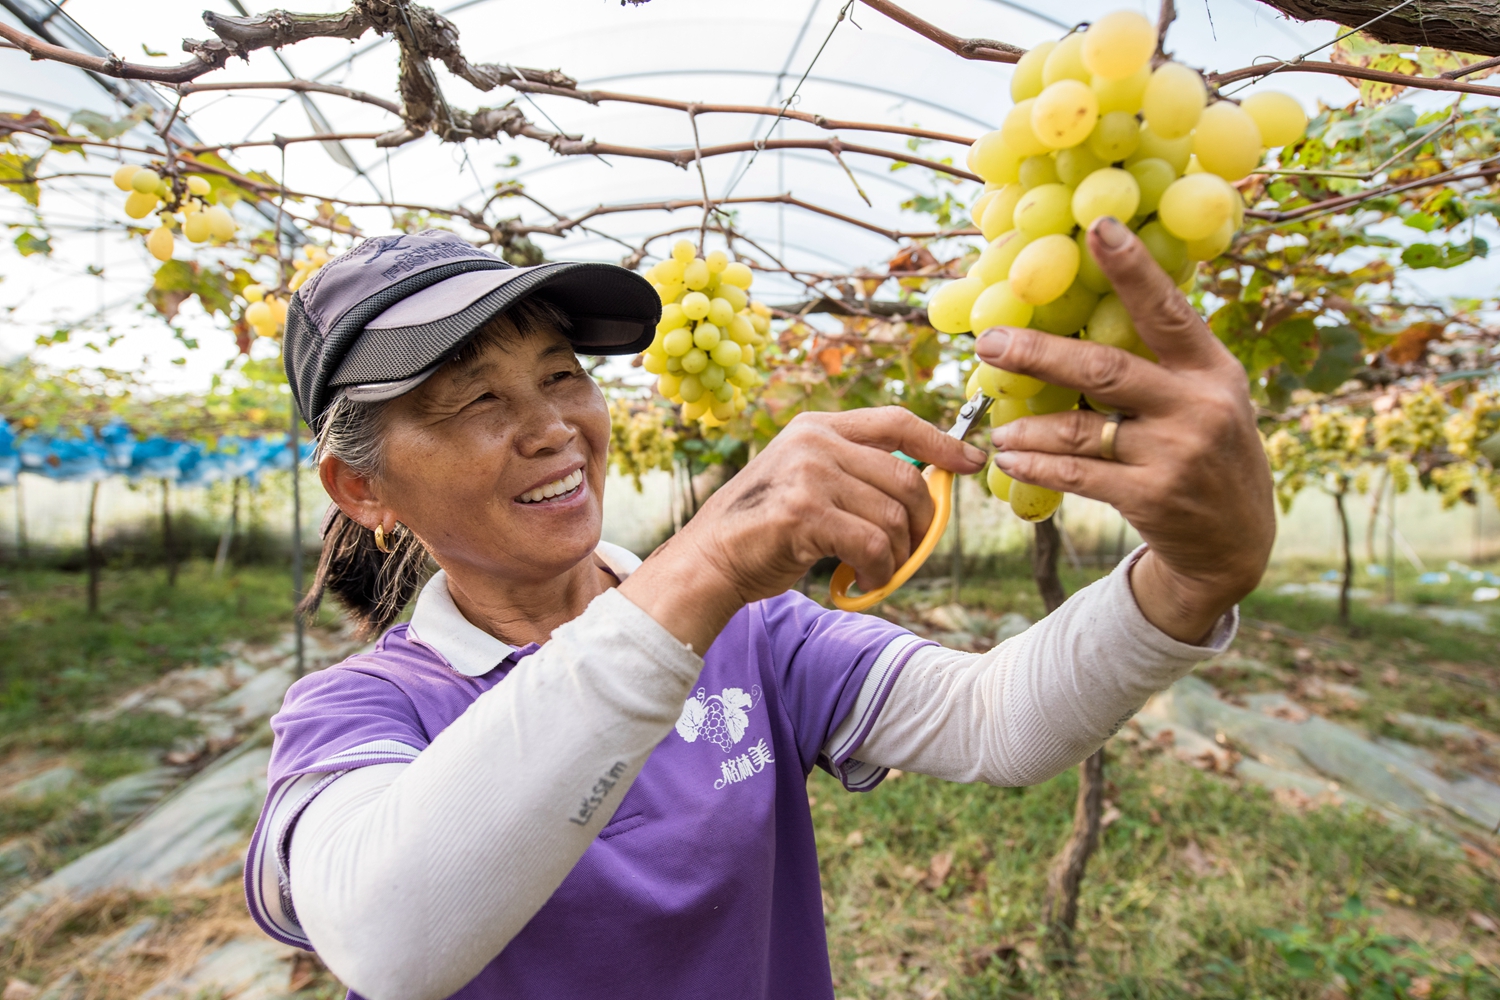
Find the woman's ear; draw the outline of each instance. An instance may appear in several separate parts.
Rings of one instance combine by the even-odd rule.
[[[394,528],[395,520],[394,513],[387,508],[376,495],[369,480],[353,471],[343,460],[333,456],[324,456],[319,465],[320,479],[325,490],[338,507],[351,519],[372,531],[378,526],[386,526],[388,531]]]

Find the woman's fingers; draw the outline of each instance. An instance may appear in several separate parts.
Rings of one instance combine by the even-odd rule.
[[[992,459],[1000,469],[1015,480],[1120,506],[1140,493],[1137,468],[1099,459],[1034,451],[1000,451]]]
[[[1144,342],[1168,369],[1210,369],[1222,366],[1233,359],[1174,283],[1150,255],[1143,243],[1125,225],[1109,216],[1095,221],[1088,233],[1089,247],[1100,268],[1110,280]]]
[[[820,518],[821,550],[834,556],[853,568],[859,588],[866,591],[877,589],[889,580],[904,561],[906,556],[897,557],[892,548],[889,535],[877,525],[854,513],[832,506]]]
[[[994,445],[1003,451],[1040,452],[1095,458],[1101,457],[1104,432],[1109,421],[1103,414],[1086,410],[1073,410],[1046,415],[1022,418],[994,430],[991,435]],[[1125,464],[1135,464],[1145,457],[1139,450],[1141,428],[1138,421],[1121,420],[1115,430],[1114,461]]]
[[[914,458],[954,472],[966,474],[975,472],[984,466],[985,456],[981,450],[951,437],[909,411],[895,406],[859,409],[827,414],[806,414],[797,418],[812,417],[818,419],[847,440],[888,453],[898,450]]]
[[[998,368],[1031,376],[1049,383],[1078,390],[1091,397],[1133,413],[1162,410],[1176,388],[1175,375],[1159,366],[1118,348],[1021,328],[1004,327],[988,330],[976,341],[976,351],[982,360]]]
[[[830,453],[830,472],[841,471],[848,481],[865,487],[901,508],[903,529],[910,538],[920,539],[934,515],[934,505],[925,479],[914,466],[884,451],[847,442],[840,442]],[[832,485],[836,498],[848,490],[842,483]]]

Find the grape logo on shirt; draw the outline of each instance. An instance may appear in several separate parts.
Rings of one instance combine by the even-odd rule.
[[[686,699],[682,712],[676,724],[676,730],[685,741],[691,743],[702,737],[716,744],[727,754],[742,739],[749,724],[749,714],[761,700],[761,688],[753,685],[749,692],[737,687],[724,688],[718,695],[706,695],[705,689],[699,688],[695,695]]]

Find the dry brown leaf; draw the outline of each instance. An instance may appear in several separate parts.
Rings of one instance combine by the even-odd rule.
[[[945,851],[934,855],[931,859],[924,885],[930,890],[937,890],[946,880],[952,869],[954,855],[952,851]]]
[[[1471,911],[1466,915],[1469,923],[1482,931],[1493,935],[1500,934],[1500,924],[1496,920],[1485,914],[1478,911]]]
[[[855,830],[847,835],[844,842],[846,846],[858,848],[864,844],[864,833],[859,830]]]
[[[1217,872],[1219,863],[1218,859],[1204,852],[1200,846],[1194,841],[1190,841],[1181,851],[1182,860],[1195,875],[1200,878],[1207,877]]]

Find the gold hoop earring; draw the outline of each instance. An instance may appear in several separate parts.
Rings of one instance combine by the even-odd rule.
[[[377,549],[382,553],[389,555],[391,551],[383,528],[383,524],[378,524],[374,530],[374,538]]]

